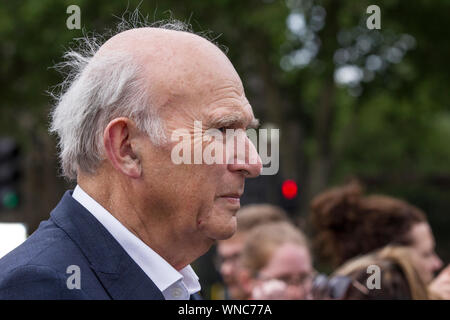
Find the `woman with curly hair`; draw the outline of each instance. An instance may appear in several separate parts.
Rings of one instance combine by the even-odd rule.
[[[443,264],[435,252],[435,243],[433,235],[425,214],[418,208],[402,200],[383,195],[364,195],[361,185],[354,181],[346,185],[328,190],[316,196],[311,203],[311,220],[315,230],[314,245],[319,255],[330,261],[335,268],[353,257],[365,254],[388,245],[398,245],[412,248],[414,264],[423,281],[432,289],[442,297],[450,297],[449,280],[431,284],[435,272],[441,268]],[[448,267],[443,273],[450,274],[450,270]]]

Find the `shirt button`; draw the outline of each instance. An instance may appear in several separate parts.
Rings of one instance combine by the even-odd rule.
[[[182,289],[177,287],[178,288],[174,288],[172,291],[172,294],[174,298],[180,298],[182,294]]]

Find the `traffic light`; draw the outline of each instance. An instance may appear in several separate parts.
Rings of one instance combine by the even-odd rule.
[[[295,215],[298,208],[298,187],[297,183],[293,180],[287,179],[289,180],[284,180],[281,186],[281,190],[282,198],[280,205],[289,213],[293,215]]]
[[[281,174],[276,175],[262,175],[256,178],[246,180],[245,191],[241,199],[241,206],[256,203],[270,203],[282,207],[289,215],[294,216],[298,214],[299,204],[299,189],[295,180],[290,179],[284,180]]]
[[[282,193],[283,197],[289,200],[290,200],[294,199],[297,195],[298,191],[298,188],[296,182],[292,180],[285,180],[282,185]]]
[[[0,140],[0,209],[13,209],[19,206],[19,200],[18,183],[20,179],[19,151],[19,148],[17,144],[13,139],[6,137],[1,137]]]

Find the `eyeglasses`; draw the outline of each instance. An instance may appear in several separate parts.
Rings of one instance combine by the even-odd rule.
[[[230,264],[234,266],[238,263],[240,256],[241,258],[241,253],[239,252],[226,256],[223,256],[219,254],[217,254],[214,258],[214,264],[216,269],[220,271],[221,268],[223,264]]]
[[[316,274],[315,272],[310,272],[312,273],[304,273],[293,275],[285,275],[274,277],[266,277],[259,274],[257,275],[257,279],[264,281],[274,280],[278,280],[283,282],[288,285],[293,286],[297,286],[301,287],[311,283],[314,278]]]

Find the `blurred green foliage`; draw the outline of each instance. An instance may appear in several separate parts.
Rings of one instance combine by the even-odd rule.
[[[413,2],[396,0],[374,1],[251,0],[165,1],[10,0],[0,2],[0,111],[0,135],[11,135],[19,139],[25,148],[33,149],[37,138],[46,136],[51,100],[44,92],[57,84],[62,78],[50,67],[60,61],[64,49],[71,45],[73,39],[82,36],[82,30],[68,30],[66,26],[66,7],[74,3],[81,8],[81,23],[85,31],[102,31],[113,26],[127,9],[132,10],[140,5],[141,12],[154,20],[173,18],[189,22],[195,31],[212,30],[211,36],[228,48],[228,55],[242,78],[256,115],[264,122],[271,122],[281,128],[281,158],[284,175],[298,180],[301,186],[301,214],[306,215],[308,199],[326,187],[353,176],[359,177],[371,192],[381,192],[403,197],[427,211],[436,234],[439,254],[450,260],[450,214],[450,104],[449,100],[450,68],[450,30],[448,26],[449,0],[417,0]],[[364,76],[358,83],[338,84],[335,78],[337,70],[344,66],[352,66]],[[369,30],[365,27],[366,9],[372,3],[381,7],[381,30]]]

